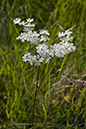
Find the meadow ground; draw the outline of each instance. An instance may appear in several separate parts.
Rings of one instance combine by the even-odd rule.
[[[27,0],[0,0],[0,129],[60,129],[86,129],[86,0]],[[34,45],[31,48],[29,42],[25,42],[17,41],[16,38],[20,33],[22,31],[22,27],[14,24],[13,21],[17,17],[19,17],[23,20],[30,18],[34,18],[35,28],[36,31],[40,29],[46,29],[50,34],[50,45],[59,43],[58,37],[58,33],[69,28],[73,27],[73,39],[72,41],[76,47],[76,50],[72,53],[66,54],[64,58],[56,58],[51,60],[50,64],[43,64],[39,67],[31,66],[27,61],[26,63],[22,61],[22,56],[31,49],[31,52],[35,53]],[[37,88],[38,90],[37,95],[36,92]]]

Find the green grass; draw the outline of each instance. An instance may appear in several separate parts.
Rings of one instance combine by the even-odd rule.
[[[35,99],[33,129],[85,129],[86,125],[86,81],[86,22],[86,0],[65,0],[48,0],[12,0],[14,1],[8,0],[1,0],[0,3],[0,128],[2,129],[6,128],[7,129],[32,129],[33,107],[34,99],[36,88],[37,82],[40,87],[37,93],[36,100]],[[23,21],[27,18],[34,18],[34,22],[36,25],[35,29],[46,29],[50,32],[51,36],[50,44],[58,43],[58,33],[63,30],[73,27],[73,38],[74,36],[73,42],[76,47],[76,51],[60,59],[57,58],[51,61],[50,64],[42,64],[39,69],[39,73],[37,78],[38,68],[31,65],[27,62],[25,64],[22,60],[22,56],[29,50],[29,43],[26,42],[22,43],[20,41],[16,41],[16,37],[18,36],[22,29],[21,27],[15,25],[12,20],[19,16]]]

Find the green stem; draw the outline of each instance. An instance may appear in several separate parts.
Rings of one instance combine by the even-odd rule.
[[[38,67],[37,77],[37,81],[35,94],[34,99],[33,107],[32,120],[32,129],[33,129],[34,117],[35,104],[36,100],[37,93],[38,83],[39,75],[40,67]]]
[[[37,94],[44,80],[46,76],[50,70],[56,58],[57,57],[53,58],[52,62],[48,70],[44,76],[41,82],[40,83],[39,88],[38,85],[38,78],[39,74],[39,70],[38,68],[37,78],[37,82],[35,94],[34,100],[33,109],[32,122],[32,129],[33,129],[34,116],[35,103]],[[39,66],[39,68],[40,68],[40,67]]]
[[[42,84],[46,76],[50,70],[56,58],[57,57],[53,58],[52,62],[48,70],[41,81],[39,86],[36,92],[37,92],[36,94],[37,94]]]

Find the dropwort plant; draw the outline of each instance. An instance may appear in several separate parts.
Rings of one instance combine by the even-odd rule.
[[[49,63],[51,59],[55,56],[59,58],[62,57],[68,53],[72,52],[76,49],[75,46],[72,45],[74,44],[69,42],[72,41],[73,37],[71,36],[72,32],[72,28],[69,29],[64,32],[59,32],[58,36],[60,39],[60,43],[52,45],[49,45],[49,41],[50,39],[49,37],[50,35],[47,30],[39,30],[39,33],[38,33],[34,30],[35,24],[32,24],[33,20],[34,19],[30,19],[30,18],[26,20],[26,23],[25,21],[21,21],[21,19],[19,18],[17,18],[12,21],[16,24],[22,25],[23,27],[23,33],[19,34],[21,35],[16,38],[18,40],[20,39],[22,42],[27,41],[31,44],[30,45],[34,44],[36,47],[36,55],[31,55],[31,53],[29,53],[25,54],[22,58],[24,62],[29,61],[31,65],[38,66],[42,65],[40,64],[44,62],[47,63]]]
[[[18,24],[23,26],[23,32],[15,39],[17,40],[21,40],[21,42],[28,41],[30,45],[34,45],[35,47],[36,52],[35,55],[31,54],[30,52],[25,54],[22,58],[22,59],[25,63],[27,61],[31,64],[29,65],[39,66],[43,63],[49,63],[52,58],[56,57],[60,58],[66,56],[64,55],[71,53],[69,52],[74,52],[76,48],[71,42],[73,38],[71,35],[72,33],[72,28],[69,29],[64,32],[59,32],[58,35],[59,39],[60,37],[60,42],[57,44],[50,45],[49,43],[50,39],[50,33],[46,30],[39,30],[39,32],[35,31],[34,26],[35,28],[35,24],[33,24],[33,20],[35,19],[31,19],[29,18],[25,20],[27,21],[21,21],[21,19],[19,18],[17,18],[13,20],[14,24]],[[34,110],[36,98],[37,93],[45,77],[49,71],[51,67],[52,66],[50,66],[46,74],[45,74],[43,79],[39,85],[39,88],[38,85],[38,77],[39,71],[38,69],[37,78],[37,82],[35,94],[33,107],[32,124],[32,129],[33,129],[34,114]],[[48,119],[47,119],[45,123],[46,123]],[[52,113],[53,112],[49,113],[52,114]],[[53,62],[52,60],[52,62],[51,65]]]

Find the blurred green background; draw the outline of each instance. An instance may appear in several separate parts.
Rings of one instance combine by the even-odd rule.
[[[25,53],[29,51],[29,43],[26,42],[22,43],[20,41],[16,41],[16,37],[17,37],[23,29],[19,26],[14,24],[13,21],[15,18],[19,17],[23,20],[30,18],[34,18],[34,23],[36,24],[35,29],[37,31],[40,29],[44,29],[48,30],[51,35],[50,37],[51,39],[50,44],[58,43],[58,34],[59,32],[73,27],[73,32],[72,36],[74,37],[72,41],[76,47],[76,51],[67,55],[63,58],[55,60],[50,70],[43,81],[40,89],[37,95],[35,107],[34,120],[34,129],[41,129],[42,127],[45,129],[85,129],[86,123],[86,63],[86,0],[27,0],[0,0],[0,128],[13,129],[28,129],[32,128],[32,115],[33,105],[35,90],[35,86],[37,82],[37,75],[38,67],[31,66],[27,61],[26,63],[22,62],[22,57]],[[46,73],[51,63],[49,64],[43,64],[40,68],[39,78],[38,82],[39,84]],[[52,114],[50,117],[49,115],[52,112]],[[46,121],[45,127],[43,126]],[[34,49],[32,49],[32,50],[34,54]],[[48,115],[49,117],[47,121]]]

